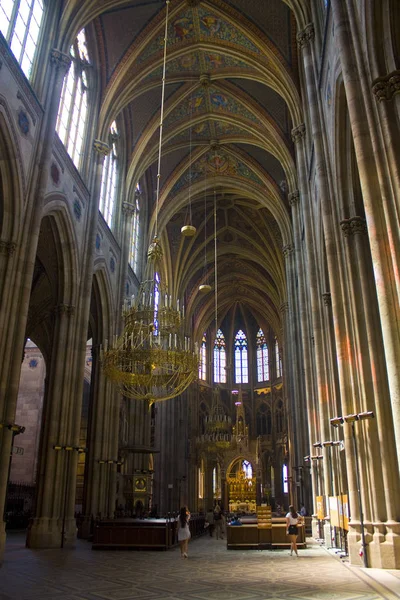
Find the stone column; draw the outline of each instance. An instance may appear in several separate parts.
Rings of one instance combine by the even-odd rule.
[[[126,202],[122,202],[122,214],[123,222],[122,220],[121,250],[121,271],[120,290],[119,305],[123,304],[125,296],[125,287],[127,276],[129,262],[130,242],[132,229],[133,219],[136,209],[135,200],[136,202],[136,196],[142,194],[136,190],[134,203]]]
[[[99,352],[99,346],[92,346],[92,368],[87,443],[88,451],[85,462],[85,474],[83,504],[83,518],[81,536],[86,539],[90,532],[91,519],[96,517],[100,514],[104,517],[107,513],[107,506],[110,510],[114,505],[115,487],[109,477],[115,478],[117,468],[115,463],[118,459],[118,439],[115,439],[119,415],[115,415],[115,411],[119,411],[119,396],[109,381],[105,378],[101,368]],[[113,463],[107,463],[110,459]]]
[[[25,226],[21,233],[21,241],[18,247],[14,246],[14,240],[4,240],[6,253],[10,256],[15,251],[13,266],[8,259],[7,272],[1,271],[7,279],[7,286],[0,286],[0,328],[3,333],[0,340],[0,412],[5,422],[13,423],[18,395],[21,361],[25,340],[26,323],[28,311],[32,277],[42,214],[42,205],[52,153],[54,135],[59,103],[64,76],[70,65],[70,58],[56,49],[51,52],[51,67],[49,71],[49,88],[51,92],[48,96],[45,107],[45,115],[42,125],[41,142],[37,150],[36,168],[30,183],[31,194],[27,200],[24,218]],[[7,481],[9,458],[12,440],[12,433],[4,428],[0,434],[0,514],[3,516]],[[6,536],[3,519],[0,524],[0,561],[2,560]]]
[[[354,377],[360,381],[360,396],[356,411],[374,410],[376,419],[358,424],[356,433],[359,441],[360,462],[364,466],[361,470],[364,516],[364,523],[370,533],[367,537],[369,558],[376,566],[382,566],[387,554],[388,543],[385,539],[385,520],[395,528],[397,517],[397,503],[395,499],[400,495],[395,439],[387,379],[384,360],[383,344],[375,289],[371,288],[372,266],[365,219],[356,216],[341,222],[342,229],[345,235],[351,286],[350,292],[353,298],[356,339],[358,346],[358,362],[354,367]],[[359,531],[358,523],[354,519],[353,526]],[[371,447],[376,448],[377,452],[370,452]],[[390,543],[395,545],[399,543],[391,539]],[[397,522],[397,534],[400,529]],[[382,463],[381,456],[386,457]],[[361,304],[363,311],[358,310]],[[386,541],[385,547],[380,545]]]
[[[400,463],[400,379],[398,366],[400,362],[400,284],[398,275],[400,268],[400,236],[398,224],[398,208],[392,191],[396,188],[399,195],[398,162],[389,164],[394,178],[390,183],[382,158],[383,150],[380,132],[378,132],[369,79],[366,70],[363,48],[359,36],[359,25],[353,2],[338,0],[332,0],[331,3],[340,59],[343,70],[343,78],[363,198],[373,264],[388,377],[396,440],[398,462]],[[394,75],[393,88],[397,88],[400,80]]]
[[[68,405],[70,401],[68,380],[70,376],[70,372],[66,365],[71,364],[71,348],[73,344],[73,328],[72,323],[75,310],[73,306],[61,304],[56,307],[52,357],[48,375],[48,382],[43,411],[44,415],[38,464],[39,464],[37,486],[36,513],[33,523],[28,532],[27,547],[46,548],[56,548],[61,546],[61,535],[64,519],[65,525],[65,537],[63,544],[67,546],[72,544],[76,535],[74,518],[69,512],[67,505],[70,487],[75,490],[76,456],[75,452],[59,451],[55,450],[54,446],[74,446],[68,420]]]

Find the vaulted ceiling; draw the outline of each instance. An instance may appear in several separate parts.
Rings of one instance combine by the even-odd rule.
[[[296,19],[305,18],[301,1],[261,0],[171,0],[168,6],[167,58],[158,222],[155,223],[162,73],[166,4],[165,0],[110,1],[82,3],[70,0],[64,8],[65,36],[75,28],[93,21],[101,66],[102,95],[100,119],[101,136],[105,140],[111,121],[118,119],[123,123],[126,139],[127,194],[131,194],[138,180],[147,182],[149,206],[149,240],[157,227],[166,257],[166,277],[177,295],[184,296],[198,332],[205,330],[214,320],[214,294],[202,295],[198,292],[199,283],[214,283],[214,205],[216,212],[218,260],[218,301],[221,321],[230,311],[248,312],[265,327],[270,324],[278,334],[280,327],[280,307],[286,300],[285,268],[282,248],[292,241],[290,210],[287,197],[297,187],[293,144],[290,134],[292,128],[302,122],[299,94]],[[185,223],[195,225],[198,231],[193,238],[183,238],[179,231]]]

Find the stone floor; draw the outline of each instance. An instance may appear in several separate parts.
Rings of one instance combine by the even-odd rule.
[[[4,562],[0,572],[0,600],[285,600],[368,600],[400,598],[400,571],[384,571],[350,566],[329,551],[311,540],[307,549],[301,550],[299,558],[289,556],[288,550],[263,551],[228,551],[224,541],[204,536],[189,543],[189,559],[181,559],[178,547],[165,552],[111,551],[92,551],[89,542],[78,541],[76,550],[30,550],[25,548],[23,534],[11,533],[8,538]]]

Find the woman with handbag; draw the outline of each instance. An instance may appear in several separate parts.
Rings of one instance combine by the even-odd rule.
[[[287,532],[289,536],[291,543],[290,556],[295,552],[296,556],[298,556],[297,543],[298,527],[302,522],[302,517],[298,514],[293,505],[289,505],[289,511],[286,516]]]

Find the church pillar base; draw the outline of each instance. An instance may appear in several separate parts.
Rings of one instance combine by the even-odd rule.
[[[369,524],[365,526],[365,535],[367,558],[367,563],[369,568],[395,569],[400,569],[400,523],[396,522],[389,522],[383,523],[379,523]],[[348,547],[350,563],[356,566],[364,566],[363,555],[360,556],[361,546],[361,539],[360,526],[353,524],[349,531],[348,538]]]
[[[62,541],[62,520],[55,518],[36,518],[28,530],[26,546],[30,548],[41,548],[45,549],[65,547],[71,548],[75,546],[76,541],[77,531],[75,519],[66,519],[64,526],[64,536]]]
[[[321,539],[320,527],[320,523],[318,519],[313,516],[312,518],[311,525],[312,533],[312,537],[317,540]]]
[[[325,543],[326,548],[331,548],[332,546],[332,533],[330,523],[329,521],[325,521],[323,527],[323,536]]]
[[[373,539],[368,548],[368,566],[373,568],[396,569],[400,569],[400,523],[392,522],[384,523],[374,524],[375,531]]]

